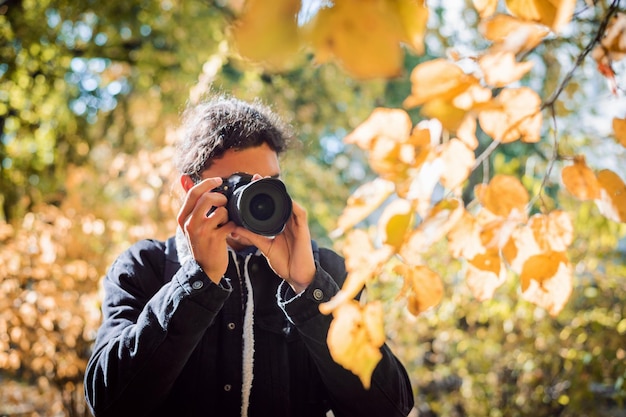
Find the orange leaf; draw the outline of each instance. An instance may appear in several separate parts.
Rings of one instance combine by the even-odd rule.
[[[565,25],[571,21],[575,8],[576,0],[506,0],[506,4],[511,13],[520,18],[525,20],[538,22],[553,29],[555,32],[559,32]]]
[[[523,266],[527,259],[542,252],[530,227],[524,226],[515,229],[512,233],[509,240],[502,249],[503,258],[508,262],[511,270],[520,275],[523,267]]]
[[[449,249],[453,257],[471,259],[480,253],[484,253],[486,250],[482,244],[480,237],[481,226],[472,215],[464,209],[461,216],[448,233]]]
[[[507,51],[505,52],[496,52],[483,55],[478,62],[484,75],[485,81],[490,85],[494,87],[502,87],[519,80],[532,68],[533,64],[532,62],[517,63],[514,52]]]
[[[599,198],[595,200],[596,204],[603,215],[609,219],[616,222],[626,222],[626,185],[618,175],[610,170],[606,169],[599,172],[597,176],[601,189]]]
[[[367,217],[383,203],[394,191],[395,188],[394,183],[378,178],[373,181],[362,185],[356,189],[354,193],[350,196],[344,209],[338,220],[338,228],[330,234],[335,238],[347,230],[353,227]]]
[[[572,289],[572,274],[571,267],[565,254],[561,252],[548,252],[532,256],[525,262],[520,277],[523,298],[547,310],[552,316],[556,316],[560,312],[571,295]]]
[[[626,147],[626,119],[613,118],[612,124],[616,140],[623,146]]]
[[[354,131],[344,138],[344,142],[350,144],[355,144],[365,150],[370,150],[372,146],[372,142],[381,137],[385,137],[394,142],[406,142],[411,133],[412,125],[411,120],[407,112],[401,109],[376,108],[369,117],[354,130]]]
[[[483,254],[479,254],[469,261],[466,273],[466,282],[475,298],[482,301],[492,298],[495,290],[505,282],[506,278],[506,269],[497,251],[493,250]]]
[[[464,209],[461,201],[457,199],[446,199],[437,203],[425,217],[423,222],[409,236],[401,250],[400,253],[405,262],[413,265],[417,264],[421,254],[433,244],[445,236],[455,225],[463,215]]]
[[[500,52],[502,51],[511,52],[517,55],[518,53],[531,50],[537,46],[550,32],[545,27],[537,24],[523,21],[509,15],[500,14],[495,16],[484,23],[480,25],[485,38],[495,43],[490,50],[490,52]]]
[[[498,0],[473,0],[473,4],[479,15],[482,19],[492,16],[495,12],[498,4]]]
[[[409,266],[405,264],[399,264],[394,268],[394,272],[404,277],[404,284],[398,297],[407,297],[407,307],[410,313],[416,316],[440,303],[443,296],[443,284],[439,275],[423,265]]]
[[[579,199],[584,201],[585,200],[597,199],[600,195],[600,186],[594,173],[586,164],[584,156],[579,156],[574,159],[574,164],[563,168],[561,174],[565,188],[573,195]]]
[[[300,46],[300,39],[298,31],[297,16],[300,6],[300,0],[278,0],[273,3],[273,7],[268,7],[264,0],[248,0],[245,4],[242,16],[233,24],[233,37],[240,53],[244,56],[253,60],[263,62],[276,69],[283,69],[288,67]]]
[[[464,143],[457,139],[452,139],[443,145],[440,156],[444,163],[445,167],[440,179],[441,184],[448,189],[459,189],[468,177],[475,162],[474,152],[467,147]]]
[[[464,73],[462,69],[457,65],[444,59],[435,59],[417,65],[413,70],[410,77],[412,85],[411,95],[404,100],[404,107],[415,107],[435,99],[450,100],[456,96],[467,90],[470,86],[478,84],[479,80],[472,76]]]
[[[474,151],[478,146],[478,140],[476,136],[476,121],[475,117],[467,113],[466,116],[461,123],[457,129],[456,132],[458,139],[462,141],[470,149]]]
[[[344,283],[340,291],[329,301],[320,305],[319,309],[322,314],[329,314],[339,306],[352,299],[362,290],[363,286],[377,274],[381,268],[390,258],[395,253],[395,249],[389,245],[385,245],[377,249],[373,247],[369,236],[364,230],[356,229],[347,235],[345,243],[342,252],[345,258],[346,267],[348,274]]]
[[[547,215],[543,214],[537,214],[532,216],[527,224],[533,231],[535,239],[542,251],[545,252],[551,251],[556,252],[565,252],[571,244],[573,240],[573,225],[569,214],[561,210],[556,210],[551,212]]]
[[[315,50],[316,60],[321,63],[326,62],[334,56],[353,77],[364,79],[382,77],[394,77],[400,75],[403,69],[403,53],[400,42],[406,39],[406,34],[402,20],[398,13],[398,9],[390,2],[383,0],[342,0],[322,8],[308,25],[310,29],[310,40]]]
[[[513,176],[498,174],[493,177],[488,185],[480,184],[475,187],[475,192],[476,196],[482,205],[489,211],[497,216],[508,217],[514,209],[520,213],[524,213],[529,202],[529,196],[527,191],[519,180]]]
[[[355,301],[351,301],[342,305],[336,310],[328,332],[327,342],[331,355],[335,361],[358,376],[366,389],[370,387],[372,374],[376,366],[382,357],[380,349],[385,340],[383,328],[383,314],[382,305],[378,302],[370,303],[362,307]]]
[[[532,143],[540,141],[540,130],[542,122],[542,116],[540,110],[541,101],[536,92],[526,87],[515,89],[505,89],[493,100],[491,104],[479,112],[478,119],[482,129],[495,140],[508,143],[521,139],[523,142]]]

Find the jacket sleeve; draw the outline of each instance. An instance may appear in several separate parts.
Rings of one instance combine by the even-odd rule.
[[[374,371],[370,388],[366,390],[358,377],[335,362],[330,355],[326,340],[332,316],[319,313],[319,304],[329,301],[339,290],[347,274],[343,260],[340,256],[329,250],[320,249],[320,255],[316,261],[316,274],[313,281],[305,291],[296,296],[290,286],[284,283],[279,287],[278,298],[279,305],[298,330],[319,370],[322,379],[330,396],[334,415],[338,417],[361,415],[386,417],[407,416],[414,405],[414,399],[411,384],[405,369],[386,344],[381,347],[382,358]]]
[[[88,363],[85,376],[85,394],[91,410],[95,416],[138,416],[150,413],[149,405],[157,407],[159,403],[155,399],[164,398],[207,328],[211,324],[231,292],[230,284],[224,278],[218,286],[210,280],[195,261],[188,262],[181,267],[169,282],[165,282],[164,273],[165,257],[162,242],[142,241],[121,255],[113,264],[104,279],[103,322],[98,332],[92,355]]]

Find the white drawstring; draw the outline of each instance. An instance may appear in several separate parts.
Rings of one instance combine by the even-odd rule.
[[[244,266],[244,276],[247,293],[247,299],[245,309],[243,327],[243,348],[242,371],[242,398],[241,417],[247,417],[252,386],[253,379],[254,355],[254,334],[253,330],[254,316],[254,308],[253,291],[250,278],[248,271],[248,264],[252,254],[248,254],[245,259]],[[231,252],[234,260],[237,265],[237,270],[240,277],[241,277],[238,266],[236,254]]]

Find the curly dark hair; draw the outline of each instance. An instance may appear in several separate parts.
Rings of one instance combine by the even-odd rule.
[[[188,175],[197,183],[201,178],[201,173],[210,167],[213,161],[222,157],[226,151],[232,149],[239,150],[259,146],[265,143],[278,154],[284,152],[292,138],[291,129],[267,106],[258,101],[248,102],[228,96],[220,95],[211,98],[198,104],[188,107],[183,114],[183,135],[176,147],[175,163],[176,167],[181,174]]]

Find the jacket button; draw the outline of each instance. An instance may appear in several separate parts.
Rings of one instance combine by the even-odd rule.
[[[315,289],[313,292],[313,297],[316,301],[320,301],[323,299],[324,295],[322,290],[320,289]]]
[[[227,385],[223,385],[225,386],[223,387],[224,391],[229,392],[232,388],[233,387],[229,384],[225,384]]]
[[[201,280],[197,280],[199,281],[195,281],[192,283],[192,287],[194,290],[198,290],[202,288],[204,284]]]
[[[230,330],[234,330],[236,326],[235,323],[231,322],[229,324],[228,322],[227,328]]]

